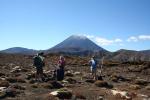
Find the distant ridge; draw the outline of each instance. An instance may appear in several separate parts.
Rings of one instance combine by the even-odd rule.
[[[15,54],[32,55],[37,54],[35,53],[43,51],[46,54],[52,53],[57,54],[73,55],[82,56],[90,56],[95,55],[100,58],[103,56],[105,56],[105,60],[117,61],[122,62],[126,62],[131,61],[129,62],[136,61],[150,61],[150,50],[145,50],[139,51],[131,50],[121,49],[115,52],[110,52],[104,49],[96,44],[86,37],[85,36],[77,35],[73,35],[71,36],[62,42],[58,44],[52,48],[46,50],[36,50],[30,49],[19,47],[10,48],[5,50],[0,51],[0,53]]]
[[[120,50],[119,50],[115,52],[108,55],[107,55],[106,59],[109,59],[114,61],[125,62],[140,61],[150,61],[150,50],[144,50],[140,51],[128,50],[122,49]]]
[[[37,51],[32,49],[29,49],[21,47],[12,47],[14,48],[9,48],[5,50],[2,50],[1,53],[15,54],[20,54],[29,55],[33,55],[37,53]]]

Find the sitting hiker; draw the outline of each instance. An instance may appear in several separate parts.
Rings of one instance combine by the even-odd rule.
[[[58,66],[59,68],[57,70],[57,74],[56,77],[57,75],[57,80],[60,81],[64,79],[64,72],[65,62],[65,58],[62,56],[61,55],[58,62]]]
[[[35,77],[37,81],[42,81],[44,79],[43,72],[43,67],[45,66],[44,57],[43,58],[44,53],[42,52],[40,53],[38,53],[34,58],[34,65],[36,68],[36,73]]]
[[[95,58],[96,57],[92,57],[90,61],[89,61],[91,68],[90,66],[91,70],[92,76],[95,81],[97,79],[96,75],[97,76],[96,74],[97,70],[97,62]]]

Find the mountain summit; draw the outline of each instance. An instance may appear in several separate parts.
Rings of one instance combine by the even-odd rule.
[[[79,53],[84,53],[88,51],[89,52],[93,52],[106,51],[106,50],[100,47],[85,36],[77,35],[73,35],[71,36],[62,42],[50,49],[49,48],[49,52],[58,52],[73,53],[77,53],[81,52]]]

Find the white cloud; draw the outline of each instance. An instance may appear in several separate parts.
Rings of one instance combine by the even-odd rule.
[[[95,41],[100,45],[111,45],[115,44],[122,45],[123,40],[116,38],[118,39],[110,40],[105,38],[97,37],[96,36]]]
[[[150,40],[150,35],[141,35],[137,36],[132,36],[127,39],[128,42],[137,42],[143,40]]]
[[[114,41],[103,38],[100,37],[96,37],[95,40],[99,45],[111,45]]]
[[[85,34],[83,35],[90,39],[94,38],[96,36],[91,35],[87,35]]]
[[[150,40],[150,35],[142,35],[138,36],[139,39],[144,40]]]
[[[116,44],[121,45],[119,44],[123,45],[121,43],[124,41],[118,38],[113,40],[112,40],[101,37],[96,37],[98,36],[84,34],[84,36],[85,36],[90,39],[94,41],[99,45],[105,46],[108,45]]]
[[[118,44],[121,46],[124,46],[124,44],[122,43]]]
[[[137,42],[138,40],[138,38],[134,36],[132,36],[128,38],[127,41],[130,42]]]
[[[116,39],[113,41],[118,42],[122,42],[124,41],[120,39]]]
[[[123,40],[119,38],[113,39],[109,39],[105,38],[92,35],[89,35],[85,34],[83,35],[90,39],[94,41],[99,45],[103,46],[114,45],[124,46],[124,44],[125,40],[124,42]],[[141,35],[137,36],[130,36],[126,41],[129,42],[136,42],[144,40],[150,40],[150,35]]]

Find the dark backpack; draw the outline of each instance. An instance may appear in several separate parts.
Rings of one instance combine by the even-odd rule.
[[[34,59],[34,66],[43,66],[44,64],[42,60],[39,56],[35,56]]]

